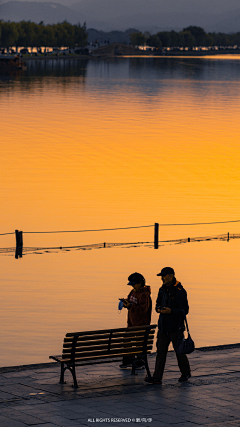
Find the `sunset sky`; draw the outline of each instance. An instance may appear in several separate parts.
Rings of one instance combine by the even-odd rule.
[[[124,31],[128,29],[135,29],[141,31],[147,31],[153,34],[159,31],[179,31],[191,25],[199,26],[208,32],[223,32],[227,33],[238,32],[240,16],[240,8],[238,0],[231,0],[228,2],[221,0],[203,1],[191,0],[147,0],[123,0],[119,1],[113,0],[81,0],[77,1],[73,0],[54,0],[53,2],[39,1],[35,0],[26,2],[14,2],[4,0],[0,0],[0,17],[5,21],[12,21],[19,22],[23,20],[39,23],[41,20],[46,24],[62,22],[66,20],[70,23],[74,24],[86,22],[87,28],[92,28],[103,31]]]
[[[163,12],[170,11],[174,13],[177,11],[182,11],[182,13],[186,13],[189,9],[193,11],[202,11],[206,10],[217,13],[226,10],[239,9],[239,0],[230,0],[227,2],[224,0],[201,0],[201,2],[198,0],[147,0],[123,0],[119,1],[113,0],[97,0],[100,9],[106,5],[110,5],[117,10],[121,10],[123,11],[127,9],[132,12],[134,11],[136,14],[140,12],[147,7],[148,10],[151,11],[151,9],[160,10]],[[80,6],[95,4],[96,0],[54,0],[54,2],[66,5],[67,6],[77,5]],[[31,0],[31,2],[46,2],[46,0]],[[6,3],[6,0],[1,0],[0,3]],[[106,9],[106,16],[108,11]],[[138,6],[136,9],[136,4]]]

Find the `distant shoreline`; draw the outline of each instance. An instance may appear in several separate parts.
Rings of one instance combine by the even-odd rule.
[[[240,50],[235,51],[237,50],[231,49],[233,50],[217,51],[185,51],[177,52],[169,51],[162,55],[157,55],[160,56],[207,56],[232,55],[240,55]]]
[[[57,60],[61,59],[65,60],[72,59],[91,59],[108,58],[145,57],[177,57],[193,57],[216,56],[220,56],[233,55],[235,56],[240,55],[240,51],[232,50],[226,51],[184,51],[178,52],[168,51],[164,53],[154,54],[151,52],[142,51],[142,52],[138,54],[118,55],[103,54],[89,55],[74,55],[62,56],[64,55],[58,56],[54,55],[40,56],[26,56],[21,57],[21,61],[42,60]]]
[[[45,56],[22,56],[21,59],[24,63],[24,61],[39,60],[48,60],[57,59],[55,60],[62,59],[66,60],[71,59],[90,59],[91,57],[91,55],[70,55],[66,56],[62,55],[58,56],[54,55],[49,55]]]

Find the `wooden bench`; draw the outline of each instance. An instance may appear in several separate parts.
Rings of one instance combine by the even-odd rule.
[[[121,361],[123,356],[134,356],[132,366],[132,374],[135,374],[136,362],[136,355],[143,360],[148,376],[150,376],[149,365],[148,367],[147,355],[152,351],[155,330],[157,325],[149,325],[143,326],[126,328],[90,331],[71,333],[67,333],[64,339],[62,356],[48,356],[61,364],[60,384],[64,384],[64,374],[66,369],[69,369],[73,376],[74,387],[78,387],[75,367],[79,366],[105,363],[109,363],[116,360]]]

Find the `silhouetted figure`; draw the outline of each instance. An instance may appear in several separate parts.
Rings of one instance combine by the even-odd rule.
[[[185,317],[188,313],[189,309],[187,297],[187,294],[181,283],[176,280],[174,270],[170,267],[164,267],[157,276],[161,276],[163,284],[159,291],[156,303],[156,309],[157,313],[160,313],[158,324],[157,354],[155,367],[155,371],[152,377],[146,377],[144,381],[154,384],[161,384],[169,345],[171,341],[175,352],[177,342],[179,338],[183,338],[183,331],[185,330],[184,321]],[[179,368],[182,374],[178,381],[182,382],[187,381],[191,376],[189,361],[186,355],[184,354],[179,355],[176,353]]]

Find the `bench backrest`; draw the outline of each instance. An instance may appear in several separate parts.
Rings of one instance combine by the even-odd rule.
[[[88,331],[84,332],[68,333],[64,339],[62,358],[69,362],[78,361],[85,361],[93,359],[98,359],[113,357],[118,357],[124,355],[143,354],[150,353],[153,346],[155,329],[157,325],[144,325],[144,326],[125,328],[104,330]]]

